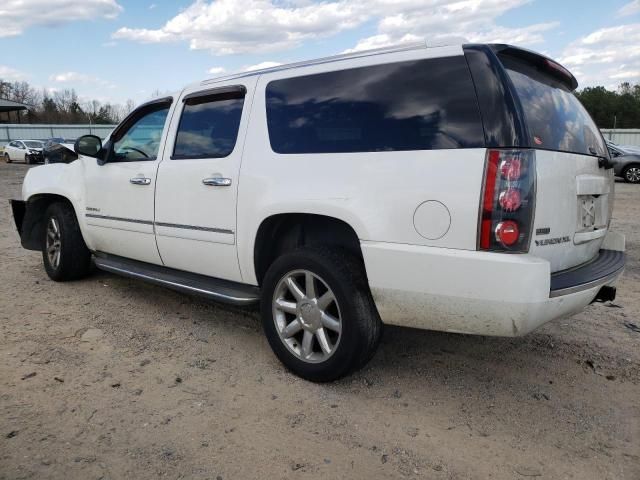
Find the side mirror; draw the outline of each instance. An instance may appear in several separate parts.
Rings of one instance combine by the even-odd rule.
[[[102,149],[102,143],[101,139],[97,136],[93,135],[84,135],[77,139],[74,145],[74,150],[78,155],[82,155],[91,157],[96,158],[100,158],[100,153]]]

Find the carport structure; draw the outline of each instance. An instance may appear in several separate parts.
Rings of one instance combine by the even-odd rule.
[[[0,114],[6,114],[6,122],[2,122],[2,120],[0,120],[1,123],[11,123],[11,112],[16,112],[15,116],[17,120],[17,123],[21,123],[21,117],[19,112],[23,110],[29,110],[31,107],[25,104],[5,99],[0,99]]]

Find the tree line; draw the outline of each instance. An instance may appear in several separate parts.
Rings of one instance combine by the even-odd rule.
[[[616,91],[611,91],[602,86],[588,87],[576,92],[576,96],[584,105],[600,128],[640,128],[640,84],[633,85],[627,82],[619,85]]]
[[[97,100],[81,100],[73,88],[53,91],[44,90],[38,90],[25,81],[6,82],[0,79],[0,99],[4,99],[25,104],[31,107],[27,112],[20,112],[22,123],[81,124],[116,124],[126,116],[135,106],[134,100],[129,100],[124,104],[103,103]]]

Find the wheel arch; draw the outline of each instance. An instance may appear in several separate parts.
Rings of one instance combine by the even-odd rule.
[[[70,199],[62,195],[50,193],[41,193],[30,196],[25,202],[24,216],[20,228],[20,237],[23,248],[31,250],[41,250],[46,220],[45,215],[46,211],[51,204],[56,203],[64,203],[69,206],[77,217],[77,213]]]
[[[344,220],[335,217],[310,213],[296,213],[292,212],[275,214],[263,219],[256,233],[253,252],[253,265],[258,285],[262,284],[265,273],[273,261],[284,252],[303,246],[321,245],[338,246],[345,248],[361,259],[362,255],[359,238],[354,228]]]

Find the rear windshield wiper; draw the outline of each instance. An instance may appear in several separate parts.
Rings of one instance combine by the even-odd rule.
[[[603,168],[606,170],[613,168],[614,165],[611,163],[609,158],[600,154],[599,156],[595,148],[591,147],[589,147],[589,151],[592,155],[596,155],[598,159],[598,166],[599,168]]]

